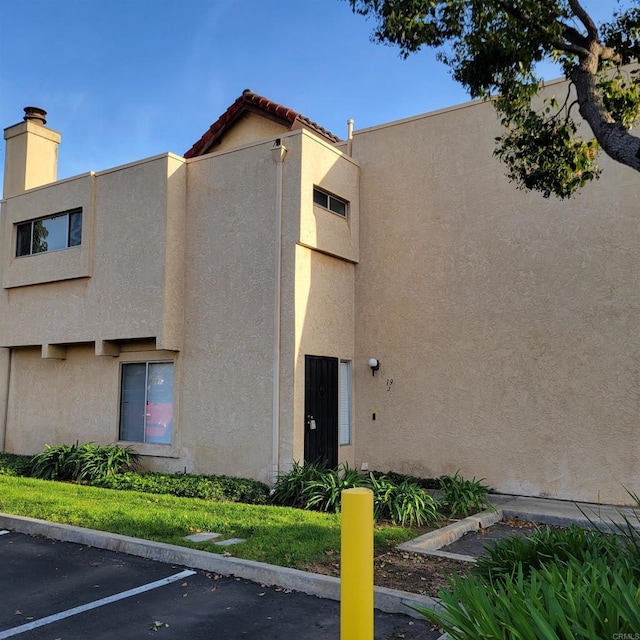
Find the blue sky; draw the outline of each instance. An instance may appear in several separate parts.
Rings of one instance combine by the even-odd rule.
[[[59,178],[107,168],[168,151],[182,155],[246,88],[299,111],[344,138],[347,118],[354,118],[356,130],[467,101],[467,97],[429,50],[402,61],[396,49],[371,43],[369,37],[373,24],[352,13],[346,0],[0,0],[0,123],[3,128],[21,121],[25,105],[39,106],[48,111],[48,126],[63,133],[59,156]],[[592,0],[583,2],[598,18],[610,14],[616,0]],[[4,157],[4,141],[0,141],[0,157]]]

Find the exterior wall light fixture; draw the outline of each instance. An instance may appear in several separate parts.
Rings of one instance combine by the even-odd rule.
[[[378,359],[374,358],[370,358],[368,362],[368,364],[372,371],[372,376],[375,376],[375,371],[379,370],[380,366],[380,362]]]

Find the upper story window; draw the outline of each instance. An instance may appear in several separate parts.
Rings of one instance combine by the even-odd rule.
[[[82,209],[77,209],[48,217],[17,224],[17,239],[16,256],[18,257],[60,250],[81,245],[82,235]]]
[[[313,192],[313,200],[314,204],[329,210],[343,217],[347,217],[348,206],[348,202],[314,187]]]

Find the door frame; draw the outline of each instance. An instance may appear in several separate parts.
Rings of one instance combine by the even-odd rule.
[[[339,407],[339,357],[305,355],[304,438],[304,463],[324,463],[330,468],[338,467],[339,431],[338,411]]]

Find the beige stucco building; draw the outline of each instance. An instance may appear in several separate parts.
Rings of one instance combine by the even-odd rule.
[[[473,103],[355,132],[346,142],[294,111],[246,90],[183,157],[168,153],[104,171],[56,181],[58,133],[46,127],[42,111],[29,109],[25,121],[6,129],[5,179],[0,224],[0,441],[3,451],[32,455],[46,444],[89,441],[133,443],[150,469],[251,476],[268,482],[295,460],[312,459],[432,477],[453,472],[482,477],[497,490],[516,494],[628,503],[625,488],[640,490],[640,290],[637,264],[640,246],[640,184],[637,173],[603,159],[604,177],[567,203],[517,191],[492,156],[493,139],[500,131],[490,104]]]

